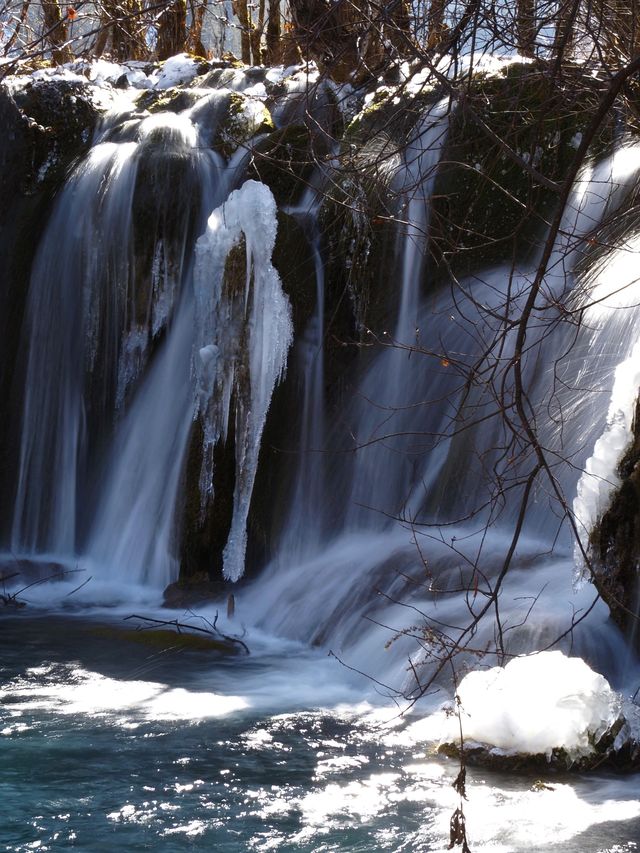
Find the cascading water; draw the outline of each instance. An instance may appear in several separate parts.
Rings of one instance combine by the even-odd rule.
[[[177,160],[178,170],[195,140],[195,129],[188,120],[179,125],[176,116],[150,118],[129,129],[127,141],[109,142],[110,127],[73,175],[61,195],[38,253],[29,292],[28,325],[24,341],[38,341],[29,348],[18,484],[11,548],[17,553],[40,551],[63,555],[77,552],[79,536],[76,527],[86,471],[86,422],[90,406],[97,407],[100,417],[109,417],[106,401],[117,395],[122,400],[144,366],[153,334],[145,328],[151,319],[156,336],[170,319],[171,309],[165,308],[163,322],[156,316],[150,292],[160,282],[146,282],[134,253],[135,230],[144,226],[134,218],[143,188],[138,178],[142,159],[166,152],[166,166]],[[201,152],[191,162],[193,186],[201,186],[204,199],[221,166],[212,152]],[[185,264],[184,253],[174,247],[171,270],[165,270],[162,294],[179,291]],[[183,239],[196,212],[186,209],[177,229]],[[133,360],[131,346],[120,342],[122,330],[141,339]],[[170,239],[160,225],[157,245]],[[118,378],[109,374],[115,365],[120,367]],[[146,160],[146,179],[152,177]],[[104,235],[96,245],[95,233]],[[90,376],[86,395],[85,376]],[[42,442],[44,423],[47,442]]]
[[[194,89],[191,106],[181,113],[118,117],[106,125],[87,159],[76,169],[59,200],[34,266],[28,313],[29,335],[43,344],[30,347],[12,547],[15,553],[81,554],[115,580],[163,587],[178,575],[178,503],[193,417],[202,418],[204,438],[200,484],[203,511],[216,494],[213,448],[227,440],[232,417],[236,464],[231,530],[224,556],[224,575],[236,581],[243,573],[247,522],[262,432],[274,385],[283,374],[291,338],[289,308],[269,259],[275,237],[275,206],[259,185],[219,207],[239,178],[244,152],[228,166],[205,145],[215,136],[225,94]],[[363,629],[362,616],[378,587],[392,600],[377,616],[401,627],[409,574],[430,572],[431,584],[446,590],[458,558],[492,576],[503,544],[501,522],[510,520],[509,507],[500,507],[501,521],[482,545],[469,524],[482,530],[496,509],[478,510],[476,491],[489,457],[478,456],[499,444],[502,425],[483,383],[464,385],[475,356],[484,345],[496,365],[509,354],[511,332],[497,346],[491,316],[508,298],[515,316],[532,276],[523,271],[488,270],[481,281],[461,285],[454,310],[448,293],[423,298],[420,289],[429,229],[429,194],[447,135],[449,100],[433,106],[412,133],[398,178],[407,224],[398,238],[399,304],[392,335],[362,379],[344,417],[360,445],[353,464],[333,471],[324,423],[323,316],[324,286],[312,187],[298,209],[289,210],[306,226],[316,269],[316,312],[300,350],[304,359],[300,449],[288,521],[272,566],[246,595],[246,611],[269,630],[319,642],[329,638],[369,660],[380,638],[375,629]],[[567,288],[581,241],[615,204],[636,169],[634,155],[623,150],[577,182],[541,293],[547,304],[572,300]],[[618,356],[605,365],[608,318],[569,346],[573,332],[559,323],[554,338],[562,382],[579,390],[564,393],[561,411],[572,419],[584,451],[603,426],[588,395],[582,394],[584,352],[598,350],[598,391],[604,389]],[[556,535],[549,527],[547,502],[533,501],[521,550],[530,553]],[[548,393],[549,374],[533,345],[524,370],[538,406],[555,406],[558,395]],[[164,179],[188,180],[194,200],[172,217],[161,197]],[[562,453],[563,427],[552,419],[540,427],[541,441],[554,454]],[[341,523],[326,539],[324,505],[330,499],[341,506]],[[151,219],[155,238],[141,270],[140,239]],[[570,497],[582,459],[574,455],[563,488]],[[94,436],[95,423],[118,413],[115,429]],[[105,237],[97,247],[90,240],[101,222]],[[239,263],[241,283],[224,278]],[[387,673],[398,667],[397,656],[388,655]],[[53,336],[47,323],[50,315],[60,318]],[[68,220],[78,223],[65,243]],[[161,187],[148,194],[150,175]],[[189,248],[201,233],[193,261]],[[38,425],[51,425],[44,438]]]
[[[318,215],[322,192],[312,183],[296,207],[289,208],[288,213],[300,221],[312,252],[315,276],[316,292],[315,310],[298,344],[302,390],[301,421],[296,475],[291,498],[291,510],[279,544],[279,559],[283,567],[299,561],[303,555],[316,550],[326,532],[325,519],[322,504],[325,492],[324,463],[323,457],[326,441],[324,370],[325,298],[324,265],[321,252],[321,238],[318,225]]]
[[[357,529],[370,524],[379,529],[382,520],[375,511],[399,515],[407,498],[407,483],[411,481],[415,460],[415,448],[412,439],[404,436],[411,432],[415,405],[419,402],[410,363],[412,347],[417,343],[418,311],[422,296],[421,290],[422,274],[429,241],[430,198],[439,161],[447,139],[450,101],[446,98],[433,106],[411,135],[406,146],[400,180],[402,200],[400,218],[402,223],[396,251],[399,274],[399,307],[391,340],[385,341],[387,348],[360,387],[361,401],[350,415],[357,444],[364,446],[357,454],[352,478],[351,495],[346,509],[350,525]]]
[[[504,424],[494,396],[483,382],[467,386],[470,368],[483,348],[497,369],[509,360],[513,339],[511,331],[501,340],[495,318],[506,303],[516,317],[535,273],[496,268],[461,286],[453,304],[449,293],[427,298],[418,310],[418,324],[401,312],[402,330],[396,333],[397,349],[385,349],[374,361],[358,389],[354,408],[361,431],[385,446],[386,456],[362,447],[344,505],[342,533],[297,564],[283,568],[278,560],[247,594],[246,607],[269,630],[320,643],[326,642],[350,664],[393,686],[401,686],[402,659],[416,655],[416,640],[395,641],[382,658],[385,642],[410,627],[417,617],[463,634],[470,615],[481,608],[483,584],[489,585],[503,562],[519,503],[518,492],[499,492],[491,505],[491,489],[513,476],[513,460],[490,461],[504,440]],[[611,278],[577,271],[585,242],[604,216],[615,209],[635,180],[640,166],[637,148],[624,149],[581,175],[568,204],[536,310],[524,371],[533,412],[550,412],[538,425],[540,440],[550,457],[569,506],[590,447],[604,426],[602,395],[610,393],[613,372],[620,359],[631,365],[636,338],[636,283],[628,244],[614,255]],[[562,531],[557,513],[548,497],[534,493],[512,571],[499,599],[511,654],[547,647],[571,622],[573,614],[591,610],[596,595],[589,586],[574,596],[571,537]],[[629,677],[623,640],[607,622],[607,608],[600,603],[593,609],[587,629],[577,627],[572,635],[575,648],[616,681]],[[414,452],[415,464],[407,466],[404,456],[396,460],[390,450],[400,420]],[[562,304],[577,312],[590,302],[577,333],[574,324],[563,324],[553,307]],[[490,648],[495,638],[492,618],[476,634],[475,646]],[[407,234],[402,269],[420,265],[410,260],[416,248],[414,232]],[[637,387],[625,381],[627,432]],[[404,525],[381,520],[379,509],[386,508],[405,519]],[[475,585],[480,590],[472,598],[446,590]],[[571,429],[571,455],[564,461],[568,425]],[[339,476],[326,494],[340,495]],[[524,570],[531,560],[537,560],[536,574]],[[419,344],[408,354],[404,345],[414,344],[418,327]],[[398,389],[411,389],[399,404]],[[571,295],[574,277],[581,286]],[[612,350],[611,339],[625,342]]]
[[[201,495],[205,504],[213,492],[213,445],[226,438],[230,418],[234,417],[237,465],[233,517],[225,557],[225,574],[237,580],[244,568],[247,517],[263,428],[272,390],[284,373],[291,336],[290,308],[270,259],[276,235],[275,203],[265,186],[248,183],[220,208],[240,174],[247,153],[241,149],[228,165],[207,145],[228,99],[224,92],[203,92],[193,107],[180,114],[166,113],[140,117],[118,114],[108,119],[93,150],[73,174],[60,197],[36,259],[30,290],[25,348],[28,353],[26,392],[11,551],[35,559],[44,554],[64,562],[79,555],[113,583],[143,584],[161,589],[178,576],[178,500],[193,417],[200,415],[206,425]],[[246,270],[240,283],[225,281],[227,255],[243,241],[246,245]],[[206,233],[199,239],[194,265],[192,244],[212,211]],[[180,181],[180,198],[173,202],[168,181]],[[115,410],[118,419],[113,437],[104,431]],[[97,420],[103,433],[99,438],[91,433]],[[89,452],[99,446],[101,461]]]

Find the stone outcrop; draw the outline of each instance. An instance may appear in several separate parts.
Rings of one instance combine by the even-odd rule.
[[[636,647],[640,647],[638,595],[640,590],[640,397],[636,403],[632,440],[618,466],[618,472],[621,482],[612,497],[609,506],[590,535],[591,576],[598,591],[609,607],[613,620],[635,641]]]

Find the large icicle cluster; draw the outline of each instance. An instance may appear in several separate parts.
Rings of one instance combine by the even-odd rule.
[[[291,308],[277,272],[271,262],[277,228],[275,200],[266,185],[248,180],[239,190],[234,191],[223,205],[211,214],[206,231],[197,241],[194,279],[196,302],[196,348],[194,362],[198,385],[198,412],[204,420],[204,457],[201,485],[203,495],[210,498],[213,487],[213,448],[218,441],[226,439],[231,417],[235,419],[236,476],[232,524],[223,557],[223,573],[228,580],[237,581],[243,573],[247,538],[246,525],[258,461],[261,437],[274,387],[284,374],[288,351],[293,339]]]

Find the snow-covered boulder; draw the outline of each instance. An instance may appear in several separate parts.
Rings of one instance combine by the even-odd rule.
[[[568,657],[558,650],[515,658],[504,666],[470,672],[460,682],[457,693],[457,712],[449,706],[444,708],[425,723],[415,724],[424,727],[423,737],[439,741],[438,750],[447,755],[459,754],[461,724],[466,759],[498,768],[548,766],[564,769],[588,769],[605,763],[627,765],[638,761],[638,744],[634,707],[624,705],[622,697],[612,689],[605,678],[591,669],[582,659]]]

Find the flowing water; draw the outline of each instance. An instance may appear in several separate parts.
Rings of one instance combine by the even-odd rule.
[[[201,496],[205,504],[216,496],[215,445],[235,434],[235,479],[231,531],[224,553],[224,576],[238,581],[244,569],[246,525],[272,391],[284,374],[292,341],[291,308],[270,260],[276,229],[275,202],[264,186],[242,182],[245,151],[225,163],[204,144],[214,134],[221,95],[202,91],[193,106],[179,113],[112,115],[60,194],[33,263],[23,347],[25,386],[12,527],[3,562],[48,575],[62,565],[70,574],[23,591],[30,611],[3,616],[0,702],[2,841],[6,849],[182,849],[314,851],[435,851],[446,850],[457,764],[435,756],[415,723],[449,696],[449,679],[402,717],[393,701],[431,675],[416,643],[414,623],[445,626],[456,641],[508,554],[531,455],[517,438],[512,446],[499,408],[513,401],[512,372],[502,373],[514,349],[514,333],[502,324],[502,312],[518,317],[535,269],[493,269],[449,292],[422,293],[429,224],[429,195],[447,133],[448,102],[435,105],[410,140],[396,180],[408,222],[395,246],[399,301],[390,335],[358,371],[338,424],[327,422],[325,391],[325,287],[315,184],[291,213],[303,226],[314,262],[316,306],[308,328],[291,351],[300,362],[300,450],[286,507],[284,529],[271,563],[236,593],[236,615],[219,621],[229,633],[243,630],[252,655],[217,659],[176,646],[155,650],[122,634],[122,617],[142,608],[147,615],[193,618],[159,609],[162,589],[178,576],[178,513],[192,423],[202,422]],[[638,239],[631,237],[593,269],[583,263],[582,244],[637,178],[640,152],[631,147],[584,172],[576,184],[532,318],[523,365],[530,411],[565,499],[563,508],[539,481],[499,600],[502,625],[511,654],[546,649],[581,615],[562,647],[581,656],[625,694],[639,684],[638,664],[587,583],[574,589],[576,562],[566,516],[572,508],[579,533],[590,527],[616,481],[615,466],[629,436],[635,394],[640,301],[634,268]],[[543,779],[469,771],[467,816],[472,849],[508,853],[523,850],[632,851],[640,838],[640,805],[635,778],[547,776]],[[495,622],[487,617],[473,636],[491,666],[497,659]],[[242,254],[242,282],[225,286],[224,269],[235,250]],[[179,180],[188,203],[175,205],[170,187]],[[199,608],[200,618],[218,619],[210,605]]]

